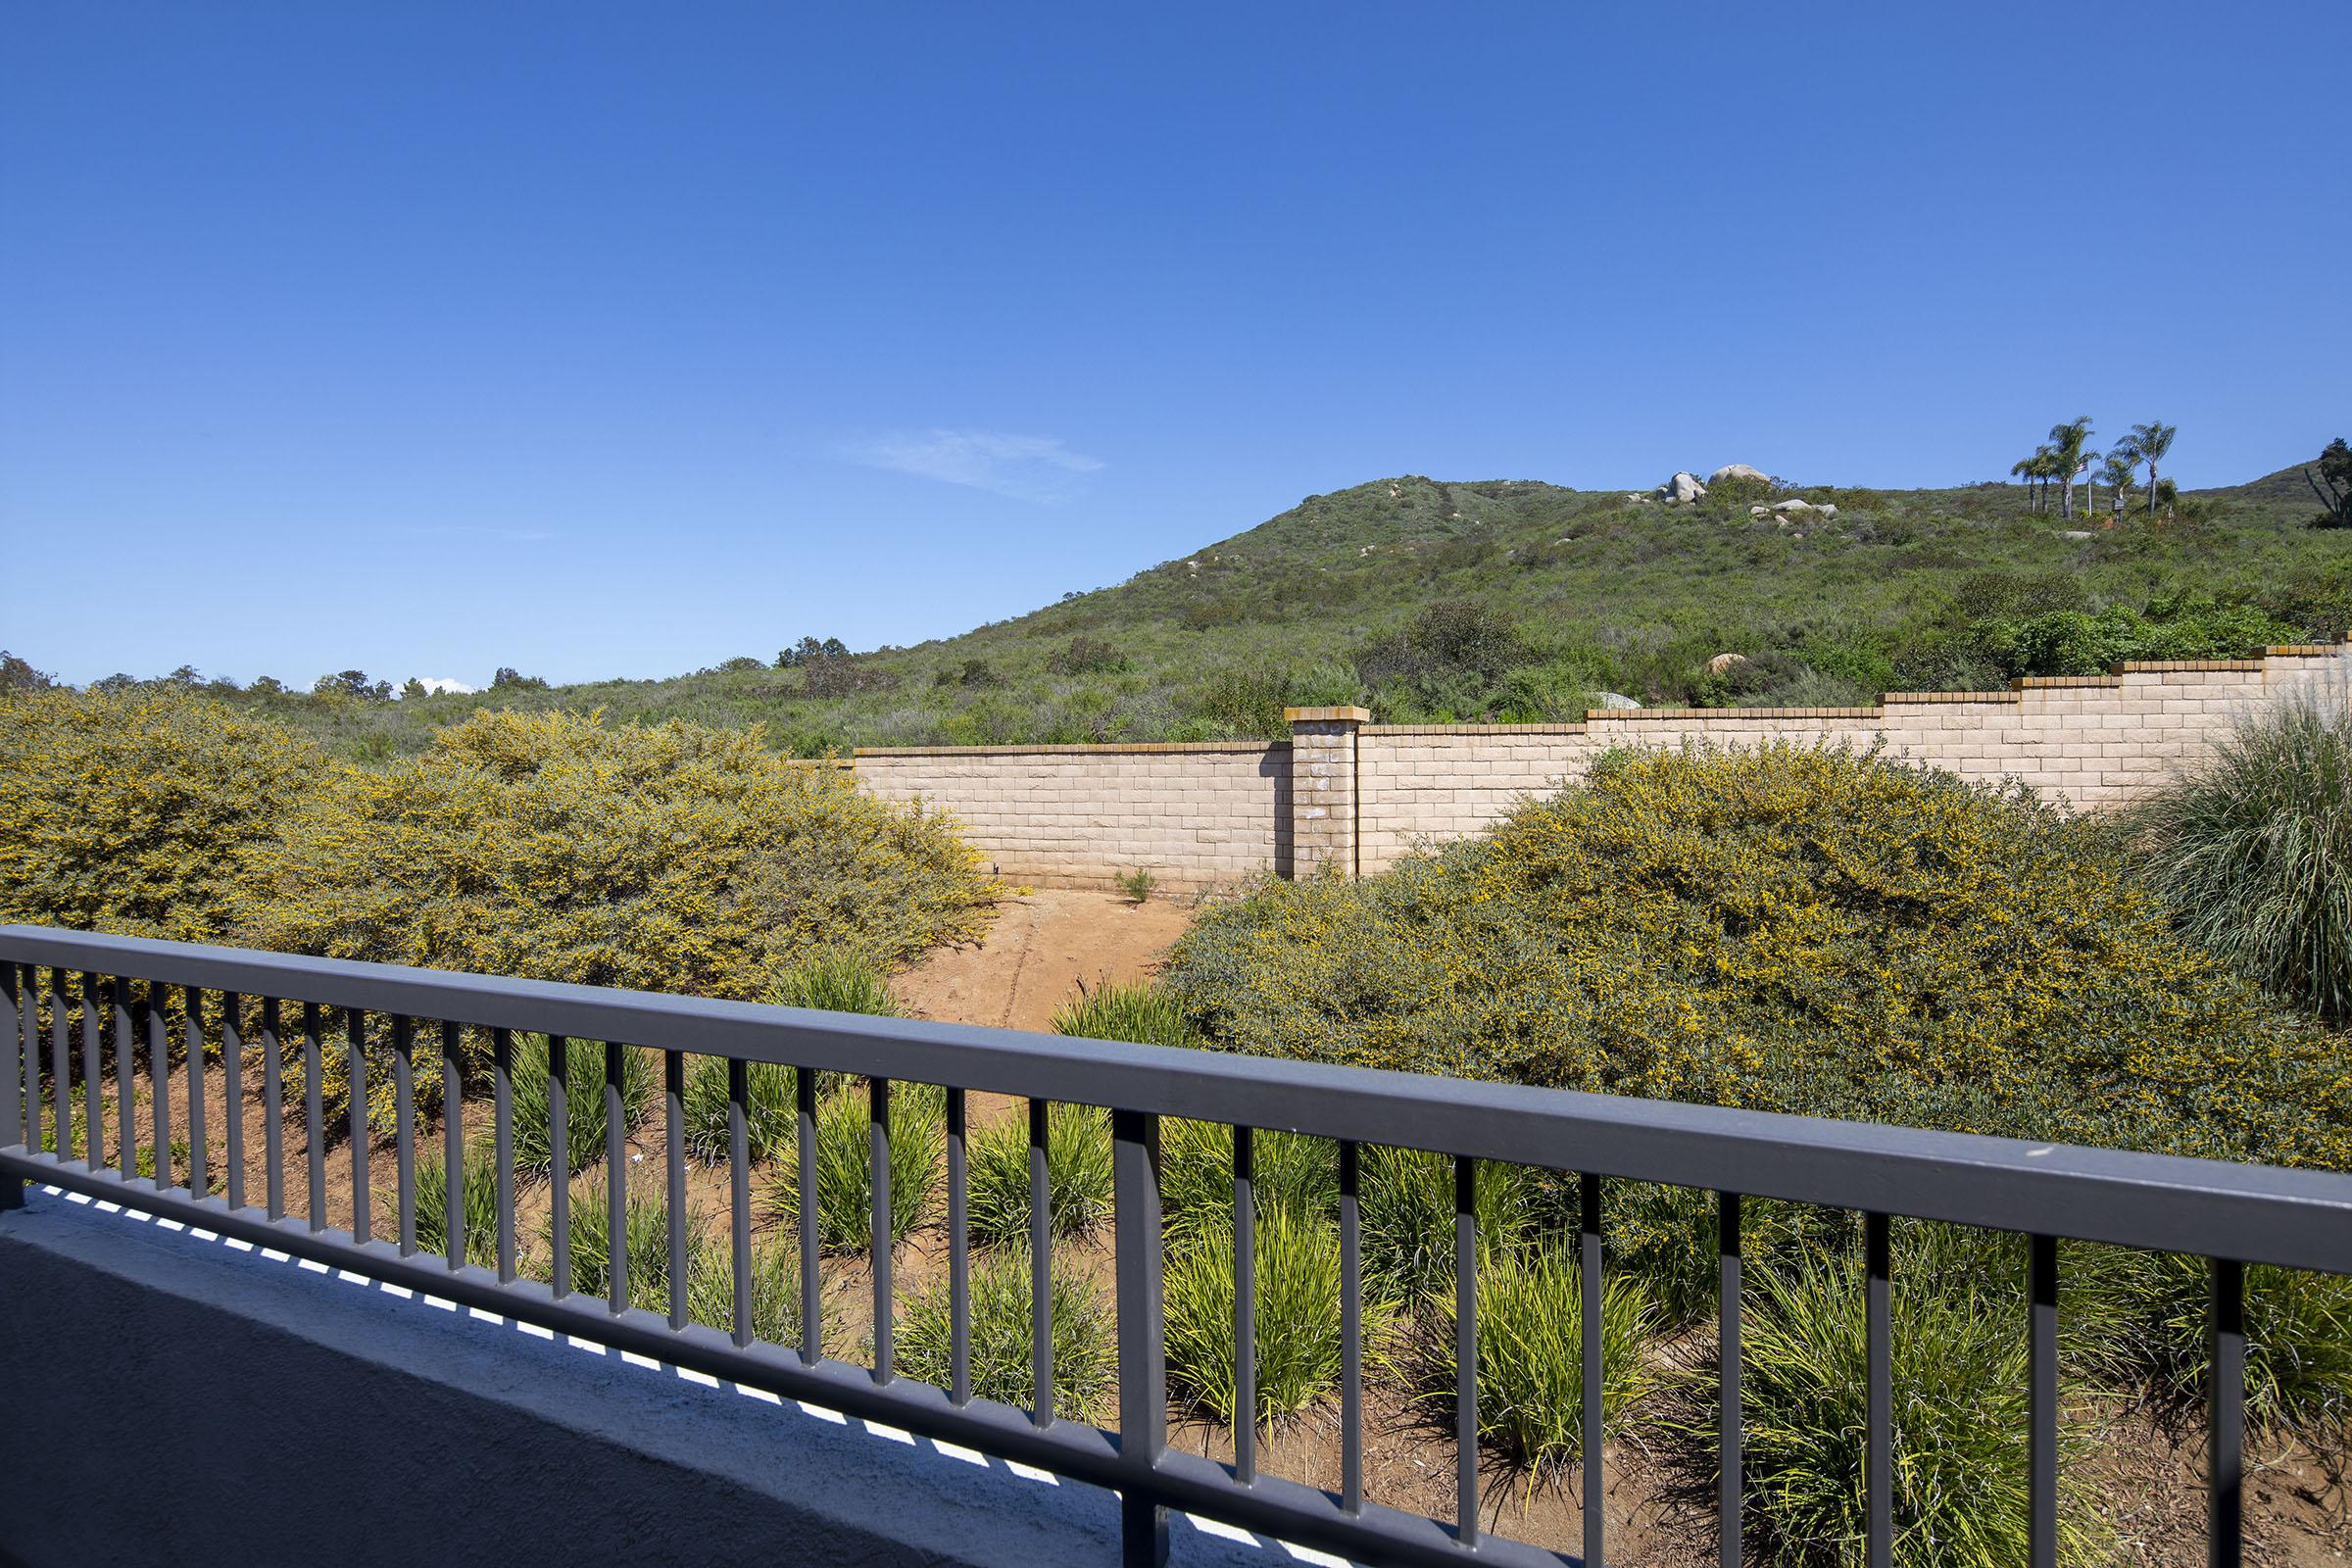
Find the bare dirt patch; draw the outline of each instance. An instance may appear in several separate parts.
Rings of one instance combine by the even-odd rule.
[[[1126,984],[1147,979],[1191,920],[1190,907],[1160,898],[1139,905],[1112,894],[1064,890],[1039,890],[1004,901],[986,939],[977,946],[943,950],[896,981],[893,989],[912,1015],[936,1020],[1034,1030],[1049,1030],[1054,1010],[1071,999],[1081,983],[1092,987],[1106,979]]]

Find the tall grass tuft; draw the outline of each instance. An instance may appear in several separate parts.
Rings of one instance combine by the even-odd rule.
[[[463,1160],[462,1224],[464,1228],[464,1260],[486,1266],[495,1265],[498,1222],[496,1158],[493,1150],[478,1139],[466,1149]],[[420,1140],[415,1170],[415,1233],[418,1250],[448,1256],[446,1172],[439,1148]],[[383,1214],[397,1214],[397,1192],[378,1192],[375,1200]]]
[[[2258,1431],[2289,1431],[2321,1453],[2352,1454],[2352,1278],[2256,1264],[2244,1269],[2246,1347],[2245,1407],[2248,1423]],[[2141,1373],[2161,1407],[2182,1413],[2202,1409],[2210,1368],[2208,1326],[2210,1266],[2206,1259],[2176,1254],[2135,1254]]]
[[[779,973],[766,1000],[775,1004],[881,1016],[898,1015],[900,1008],[880,969],[869,959],[855,952],[829,951],[810,956]]]
[[[2183,934],[2266,986],[2334,1021],[2352,1017],[2352,704],[2345,679],[2291,691],[2260,710],[2241,715],[2204,760],[2190,766],[2174,784],[2145,798],[2131,812],[2144,868]]]
[[[1577,1254],[1571,1245],[1554,1244],[1515,1252],[1497,1251],[1480,1261],[1477,1279],[1477,1412],[1481,1441],[1536,1481],[1581,1454],[1583,1413],[1582,1297]],[[1657,1315],[1645,1292],[1630,1279],[1610,1278],[1604,1286],[1601,1309],[1603,1431],[1616,1433],[1627,1411],[1657,1384],[1650,1354]],[[1456,1387],[1455,1301],[1449,1294],[1430,1298],[1403,1335],[1398,1368],[1418,1396],[1450,1415]]]
[[[1029,1364],[1033,1311],[1027,1248],[1014,1245],[974,1259],[970,1279],[971,1389],[976,1396],[1019,1408],[1032,1407],[1035,1393]],[[1054,1402],[1056,1415],[1087,1419],[1102,1414],[1116,1387],[1116,1344],[1112,1316],[1102,1293],[1076,1266],[1056,1257],[1050,1265],[1050,1318],[1054,1359]],[[909,1303],[900,1327],[896,1348],[899,1370],[946,1390],[953,1377],[951,1298],[943,1281]]]
[[[1113,1184],[1112,1152],[1106,1111],[1096,1106],[1056,1102],[1048,1110],[1047,1153],[1048,1206],[1052,1235],[1073,1235],[1091,1227],[1111,1213]],[[987,1243],[1004,1243],[1026,1237],[1030,1217],[1029,1122],[1026,1115],[1008,1118],[981,1129],[971,1141],[966,1208],[972,1235]]]
[[[1946,1268],[1907,1269],[1900,1230],[1892,1293],[1893,1522],[1896,1561],[1971,1568],[2008,1568],[2029,1555],[2029,1352],[2021,1300],[2004,1287],[1983,1292],[1965,1273]],[[1742,1336],[1747,1538],[1760,1559],[1801,1565],[1858,1564],[1867,1524],[1864,1480],[1868,1359],[1862,1269],[1853,1251],[1807,1256],[1752,1273]],[[1717,1462],[1714,1393],[1719,1368],[1711,1351],[1686,1375],[1678,1416],[1666,1422],[1669,1461],[1693,1494],[1713,1491]],[[2080,1422],[2061,1421],[2060,1559],[2095,1560],[2095,1525],[2079,1462],[2088,1436]]]
[[[1054,1033],[1083,1038],[1180,1047],[1193,1043],[1182,1008],[1173,998],[1148,984],[1123,984],[1106,981],[1090,990],[1081,983],[1078,996],[1055,1011],[1052,1023]]]
[[[626,1197],[623,1234],[618,1244],[627,1263],[630,1304],[663,1311],[667,1308],[668,1228],[664,1202],[653,1195],[632,1192]],[[610,1289],[614,1243],[610,1224],[608,1190],[602,1173],[573,1193],[567,1219],[571,1290],[579,1295],[602,1296]],[[541,1235],[550,1258],[558,1242],[551,1213],[541,1221]]]
[[[729,1062],[723,1057],[697,1055],[688,1062],[682,1102],[683,1136],[688,1153],[697,1160],[714,1164],[728,1160],[730,1148]],[[757,1163],[780,1157],[791,1146],[797,1119],[795,1068],[768,1062],[750,1062],[746,1068],[745,1118],[748,1158]]]
[[[1233,1211],[1234,1132],[1226,1124],[1168,1118],[1161,1127],[1161,1169],[1163,1216],[1172,1233],[1183,1235],[1222,1227],[1229,1235]],[[1280,1208],[1303,1218],[1336,1219],[1338,1193],[1337,1146],[1328,1140],[1287,1133],[1259,1131],[1252,1136],[1253,1193],[1258,1209]]]
[[[1325,1219],[1275,1203],[1261,1208],[1255,1219],[1255,1421],[1262,1426],[1303,1410],[1336,1389],[1341,1367],[1339,1300],[1341,1262],[1338,1229]],[[1229,1218],[1222,1227],[1211,1220],[1175,1240],[1164,1271],[1165,1351],[1171,1389],[1195,1411],[1234,1425],[1239,1391],[1233,1318],[1236,1294],[1233,1236]],[[1367,1342],[1385,1332],[1388,1302],[1366,1289],[1363,1316]]]
[[[855,1253],[870,1249],[871,1175],[869,1099],[862,1086],[845,1085],[820,1098],[815,1120],[815,1169],[819,1246],[831,1253]],[[936,1198],[944,1150],[945,1095],[936,1085],[897,1083],[891,1089],[888,1156],[891,1186],[890,1235],[894,1246],[930,1216]],[[761,1179],[760,1207],[770,1219],[799,1225],[797,1135]]]
[[[1364,1276],[1382,1282],[1402,1299],[1449,1289],[1455,1261],[1455,1169],[1452,1157],[1421,1151],[1379,1147],[1363,1149],[1359,1170],[1359,1221]],[[1507,1249],[1524,1239],[1535,1224],[1538,1174],[1520,1166],[1480,1161],[1474,1201],[1481,1253]]]
[[[757,1241],[751,1250],[749,1307],[753,1336],[771,1344],[798,1347],[802,1324],[797,1252],[791,1246]],[[731,1245],[723,1231],[705,1231],[698,1224],[689,1242],[687,1312],[691,1322],[725,1331],[733,1329],[733,1268]],[[632,1294],[641,1303],[665,1312],[667,1305],[665,1278],[660,1301],[648,1301],[632,1275]],[[823,1306],[820,1296],[820,1336],[831,1326],[822,1322]]]
[[[546,1175],[553,1167],[548,1037],[537,1032],[514,1035],[512,1057],[513,1147],[517,1175]],[[565,1052],[567,1106],[565,1141],[569,1170],[578,1173],[604,1158],[606,1130],[605,1084],[606,1050],[603,1044],[570,1039]],[[653,1067],[646,1053],[633,1048],[623,1051],[621,1088],[625,1127],[635,1128],[649,1112],[654,1095]]]

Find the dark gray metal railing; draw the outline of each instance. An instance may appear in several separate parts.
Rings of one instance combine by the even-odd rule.
[[[1719,1193],[1721,1559],[1741,1559],[1741,1198],[1781,1199],[1862,1212],[1867,1272],[1867,1562],[1887,1568],[1893,1545],[1889,1215],[1901,1215],[2030,1235],[2032,1564],[2051,1568],[2057,1555],[2057,1238],[2194,1254],[2211,1259],[2210,1562],[2239,1561],[2244,1367],[2243,1265],[2255,1262],[2352,1274],[2352,1176],[1972,1137],[1332,1066],[0,925],[0,1022],[8,1080],[0,1098],[0,1208],[17,1206],[33,1179],[784,1396],[807,1399],[1118,1491],[1129,1565],[1161,1560],[1171,1506],[1377,1564],[1558,1563],[1551,1552],[1481,1534],[1476,1374],[1478,1160],[1578,1171],[1582,1192],[1584,1559],[1601,1563],[1601,1180],[1620,1177]],[[1238,1422],[1233,1467],[1167,1448],[1157,1124],[1169,1115],[1234,1127],[1237,1365],[1246,1402],[1253,1375],[1252,1128],[1298,1132],[1338,1142],[1342,1254],[1342,1489],[1335,1494],[1257,1473],[1250,1422]],[[1031,1257],[1037,1301],[1049,1299],[1048,1103],[1062,1100],[1111,1110],[1119,1428],[1113,1433],[1053,1414],[1051,1314],[1035,1311],[1032,1412],[975,1397],[971,1390],[964,1147],[968,1091],[1030,1099]],[[1450,1526],[1363,1497],[1357,1151],[1366,1144],[1435,1151],[1455,1158],[1458,1503]],[[567,1240],[566,1039],[605,1041],[611,1263],[608,1298],[586,1303],[570,1293],[568,1245],[556,1245],[552,1285],[516,1278],[511,1033],[549,1036],[553,1235]],[[888,1126],[893,1082],[946,1086],[953,1378],[945,1391],[893,1375]],[[869,1078],[875,1364],[868,1369],[823,1358],[819,1333],[814,1071]],[[792,1064],[798,1071],[801,1345],[779,1348],[753,1337],[746,1102],[748,1062]],[[681,1100],[688,1054],[728,1059],[732,1332],[687,1322]],[[245,1202],[241,1117],[227,1117],[225,1193],[214,1194],[200,1071],[190,1071],[186,1168],[172,1160],[167,1070],[173,991],[187,1061],[203,1062],[206,996],[218,1000],[231,1106],[238,1104],[243,999],[258,999],[267,1118],[265,1205]],[[668,1317],[627,1307],[621,1052],[660,1051],[668,1130]],[[495,1269],[466,1263],[462,1147],[466,1097],[459,1043],[464,1028],[489,1031],[498,1214]],[[417,1021],[434,1022],[445,1074],[446,1257],[416,1251],[412,1063]],[[368,1203],[367,1028],[388,1017],[399,1117],[394,1236],[374,1239]],[[325,1008],[343,1010],[352,1094],[353,1228],[327,1228],[320,1084]],[[307,1217],[285,1214],[280,1028],[298,1017],[311,1194]],[[155,1094],[153,1177],[138,1177],[131,1117],[134,1046],[143,1031]],[[102,1031],[112,1022],[121,1141],[111,1169],[99,1142]],[[85,1158],[74,1159],[71,1017],[80,1018]],[[51,1019],[45,1094],[39,1020],[44,969]],[[58,1152],[41,1152],[46,1110]]]

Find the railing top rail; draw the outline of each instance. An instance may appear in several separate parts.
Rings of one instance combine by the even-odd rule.
[[[2352,1274],[2352,1175],[2022,1141],[918,1020],[870,1016],[0,924],[0,959],[497,1028],[526,1030],[1083,1103],[1972,1225]]]

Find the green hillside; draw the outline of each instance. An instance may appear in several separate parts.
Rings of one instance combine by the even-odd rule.
[[[363,759],[416,749],[435,725],[486,706],[602,708],[615,718],[766,724],[771,743],[803,755],[861,745],[1195,739],[1277,735],[1285,703],[1361,702],[1395,721],[1572,719],[1612,692],[1648,704],[1850,706],[1889,689],[1987,689],[2022,673],[2089,672],[2119,658],[2226,657],[2275,641],[2340,638],[2352,620],[2351,537],[2305,527],[2316,508],[2278,482],[2298,467],[2248,485],[2185,496],[2172,520],[2068,525],[2009,483],[1915,492],[1808,487],[1792,494],[1838,514],[1784,521],[1749,514],[1775,492],[1729,482],[1696,504],[1674,506],[1523,480],[1446,483],[1410,475],[1309,498],[1266,522],[1105,588],[946,640],[779,665],[764,649],[688,676],[398,701],[246,694],[240,700],[282,713]],[[779,644],[827,628],[779,626]]]

